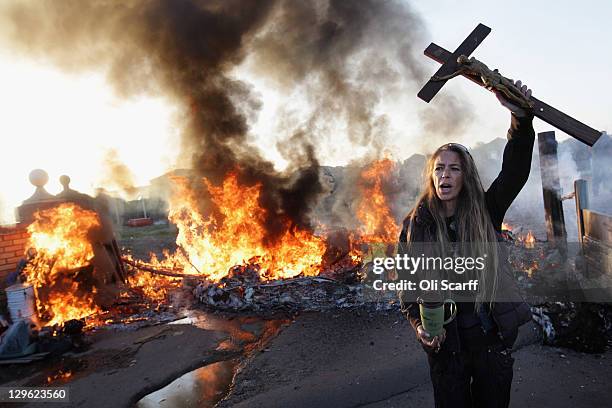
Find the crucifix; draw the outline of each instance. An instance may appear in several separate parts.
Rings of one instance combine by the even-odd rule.
[[[504,77],[496,70],[491,70],[483,63],[473,58],[468,58],[489,33],[492,29],[480,23],[459,46],[454,52],[450,52],[432,42],[423,53],[430,58],[442,64],[438,70],[418,93],[418,97],[427,102],[431,101],[448,79],[461,75],[484,87],[493,88],[503,93],[509,101],[523,107],[532,109],[535,116],[590,146],[596,143],[602,133],[573,118],[532,96],[529,101],[524,99],[511,80]]]

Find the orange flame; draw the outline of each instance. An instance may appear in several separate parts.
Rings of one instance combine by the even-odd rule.
[[[61,381],[65,382],[66,381],[72,377],[72,372],[70,371],[59,370],[59,372],[51,376],[47,376],[46,382],[49,384],[56,381]]]
[[[354,261],[363,257],[362,250],[358,247],[362,244],[366,244],[395,243],[399,237],[400,231],[400,227],[395,221],[392,215],[383,190],[385,179],[395,168],[395,164],[389,157],[381,160],[375,161],[368,166],[361,172],[359,186],[361,198],[357,208],[356,214],[361,223],[357,233],[352,235],[352,243],[353,249],[350,254]]]
[[[93,247],[88,237],[92,230],[100,227],[100,222],[96,213],[82,208],[75,204],[69,203],[63,203],[56,207],[34,213],[34,221],[28,227],[29,238],[26,247],[35,249],[35,255],[24,271],[28,282],[34,286],[37,296],[37,307],[40,313],[45,312],[52,318],[47,325],[59,324],[71,319],[78,319],[100,311],[94,303],[92,294],[81,290],[77,282],[73,280],[76,271],[90,264],[94,256]],[[39,295],[43,287],[47,298],[43,302]],[[53,290],[54,286],[63,289]]]
[[[362,224],[359,231],[363,240],[379,243],[384,242],[395,242],[398,238],[400,230],[393,217],[383,191],[384,178],[394,169],[395,163],[391,160],[387,158],[374,162],[361,172],[361,182],[359,186],[361,191],[361,199],[357,211],[357,216]]]
[[[536,240],[534,235],[532,231],[530,229],[526,235],[520,235],[516,236],[517,242],[523,244],[526,248],[533,249],[535,246]],[[506,223],[502,223],[502,231],[508,231],[512,232],[514,227]]]
[[[185,273],[200,274],[213,281],[218,281],[227,275],[232,267],[240,265],[250,265],[258,267],[261,278],[267,279],[290,278],[301,274],[309,276],[316,275],[320,272],[322,259],[327,247],[323,240],[307,231],[301,230],[286,221],[286,232],[275,242],[267,243],[264,222],[267,211],[259,205],[261,185],[248,186],[240,185],[236,171],[228,174],[220,186],[215,186],[206,179],[202,180],[210,194],[211,200],[220,213],[220,219],[202,213],[198,205],[199,200],[186,178],[174,178],[177,190],[170,201],[169,219],[178,227],[179,232],[176,240],[179,250],[162,260],[159,265],[166,267],[183,269]]]
[[[539,264],[538,263],[535,259],[531,264],[526,266],[525,268],[525,272],[526,272],[529,278],[533,278],[533,276],[538,269],[539,268]]]
[[[524,240],[525,247],[528,248],[533,249],[535,245],[536,239],[535,241],[535,237],[533,234],[531,230],[529,230],[527,235]]]
[[[140,289],[145,296],[149,299],[156,302],[164,301],[167,298],[168,288],[177,286],[180,280],[176,278],[160,275],[153,274],[145,271],[137,271],[136,273],[128,277],[128,283],[130,287]],[[159,263],[153,254],[152,259],[153,263]]]
[[[39,305],[39,309],[45,309],[53,318],[45,324],[52,326],[56,324],[62,324],[68,320],[79,319],[98,313],[102,311],[95,305],[92,294],[82,293],[77,283],[73,282],[69,290],[63,291],[52,291],[48,299],[44,305]]]

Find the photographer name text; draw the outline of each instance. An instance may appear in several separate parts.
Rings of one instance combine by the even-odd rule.
[[[446,290],[451,291],[477,291],[479,282],[475,279],[464,282],[453,282],[445,279],[443,280],[434,279],[428,280],[424,279],[417,282],[405,280],[402,280],[394,282],[385,282],[380,279],[373,281],[373,288],[376,290],[387,291],[385,290],[396,291],[415,291],[419,290],[424,291]]]

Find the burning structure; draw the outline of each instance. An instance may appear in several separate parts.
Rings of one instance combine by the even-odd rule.
[[[126,278],[112,226],[104,212],[104,203],[70,189],[68,176],[63,176],[64,190],[57,196],[50,196],[44,189],[47,178],[45,173],[40,170],[32,171],[31,180],[37,189],[33,197],[25,201],[19,212],[26,230],[25,249],[19,269],[26,284],[33,286],[36,302],[36,308],[43,323],[49,326],[60,325],[69,320],[80,319],[99,312],[113,303],[118,292],[118,286],[125,282]]]
[[[98,217],[94,212],[83,209],[74,204],[63,204],[55,208],[35,213],[33,223],[28,227],[29,239],[27,243],[28,250],[33,252],[31,258],[24,271],[28,283],[34,285],[39,313],[49,316],[51,325],[74,319],[79,319],[99,311],[93,299],[94,295],[97,291],[91,282],[88,286],[85,282],[78,283],[81,277],[86,274],[93,276],[92,263],[94,256],[93,246],[88,236],[93,230],[101,227]],[[100,270],[96,269],[96,275]]]

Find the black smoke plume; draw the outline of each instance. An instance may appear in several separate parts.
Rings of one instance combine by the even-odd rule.
[[[262,185],[261,203],[268,212],[267,230],[272,240],[288,228],[310,228],[310,212],[323,190],[319,177],[319,140],[333,136],[325,133],[324,123],[340,120],[345,124],[349,138],[353,143],[379,151],[384,147],[387,124],[386,115],[375,112],[378,102],[408,89],[413,93],[426,77],[418,61],[423,57],[412,46],[423,31],[422,23],[405,2],[378,0],[343,1],[235,0],[200,1],[192,0],[133,0],[121,1],[41,0],[5,2],[0,7],[0,41],[27,57],[50,62],[67,71],[103,70],[118,95],[127,98],[140,95],[163,95],[181,109],[182,153],[199,174],[218,184],[228,172],[237,170],[243,183]],[[281,173],[249,144],[249,117],[256,116],[262,104],[250,85],[237,79],[231,72],[247,60],[256,73],[285,88],[303,87],[305,99],[316,106],[306,120],[293,122],[288,140],[278,144],[277,149],[291,164]],[[291,112],[279,112],[290,117]]]

